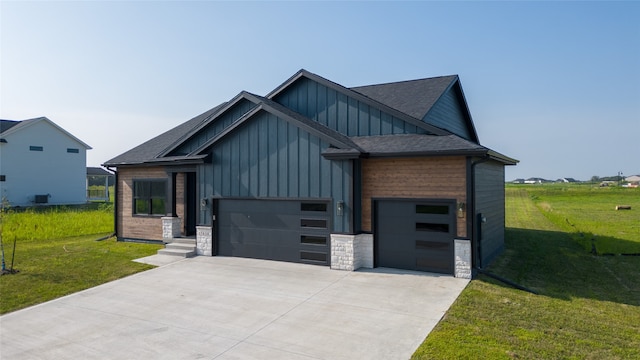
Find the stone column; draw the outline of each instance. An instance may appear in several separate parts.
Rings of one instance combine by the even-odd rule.
[[[463,239],[454,239],[454,245],[455,267],[454,274],[456,278],[472,279],[471,262],[471,241]]]
[[[212,226],[196,226],[196,251],[197,255],[212,256]]]
[[[367,234],[351,235],[345,234],[331,234],[331,269],[353,271],[362,268],[373,268],[373,234]]]
[[[167,241],[181,236],[181,219],[178,217],[162,217],[162,226],[163,240]]]

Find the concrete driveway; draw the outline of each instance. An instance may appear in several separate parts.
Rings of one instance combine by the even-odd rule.
[[[433,274],[380,268],[364,271],[350,272],[331,270],[327,267],[279,262],[225,257],[198,257],[179,261],[65,297],[0,317],[0,358],[5,359],[408,359],[468,283],[468,280]]]

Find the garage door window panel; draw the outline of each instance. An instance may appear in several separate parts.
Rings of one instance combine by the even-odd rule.
[[[416,214],[425,214],[444,215],[448,215],[449,213],[449,206],[445,205],[423,205],[420,204],[416,205]]]
[[[327,244],[327,237],[325,236],[304,235],[303,235],[301,235],[301,241],[300,239],[301,244],[310,245],[317,245],[326,246]]]
[[[325,219],[300,218],[300,225],[303,229],[304,228],[327,229],[328,223],[329,222]]]
[[[416,231],[434,232],[447,233],[449,232],[449,224],[444,223],[437,223],[421,222],[417,222],[416,221],[415,226]]]

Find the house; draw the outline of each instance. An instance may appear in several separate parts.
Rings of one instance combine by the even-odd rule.
[[[109,186],[113,185],[113,181],[114,177],[112,173],[100,167],[87,167],[87,178],[86,182],[87,196],[87,201],[109,201],[110,199]]]
[[[246,257],[324,265],[335,269],[354,270],[360,267],[390,267],[471,276],[472,269],[487,266],[504,248],[504,165],[515,165],[518,161],[481,146],[457,75],[348,88],[305,70],[301,70],[264,97],[246,92],[106,162],[103,166],[116,170],[116,234],[120,240],[170,241],[174,237],[195,235],[198,254]]]
[[[633,175],[625,178],[625,181],[632,184],[640,184],[640,175]]]
[[[66,205],[77,204],[82,204],[86,202],[86,153],[91,147],[62,128],[46,117],[40,117],[22,121],[0,120],[0,194],[5,205],[14,206],[30,206],[42,204]]]
[[[563,183],[575,183],[579,182],[579,181],[573,178],[561,178],[556,181],[556,182]]]

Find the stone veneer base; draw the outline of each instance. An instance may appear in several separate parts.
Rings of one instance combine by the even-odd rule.
[[[373,268],[373,234],[360,234],[356,235],[342,234],[331,234],[331,269],[353,271],[362,268]]]
[[[455,277],[459,278],[472,279],[471,262],[471,241],[462,239],[454,239],[454,247],[455,265],[454,273]]]
[[[212,243],[213,239],[212,234],[212,226],[196,226],[196,255],[212,256]]]
[[[181,236],[181,219],[178,217],[172,217],[166,216],[168,217],[162,217],[162,228],[163,240],[170,240],[174,238],[177,238]]]

